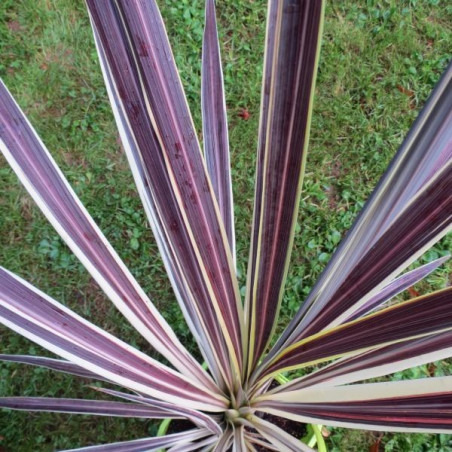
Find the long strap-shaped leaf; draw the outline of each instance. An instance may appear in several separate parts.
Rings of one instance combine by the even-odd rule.
[[[390,307],[368,316],[316,334],[300,341],[284,350],[271,361],[265,371],[265,375],[277,374],[285,370],[294,369],[329,360],[353,353],[359,353],[377,347],[445,331],[452,329],[452,287]]]
[[[248,371],[250,372],[265,349],[275,325],[279,310],[290,257],[305,165],[315,79],[320,46],[320,40],[323,18],[323,0],[270,0],[268,19],[262,95],[255,198],[255,206],[247,285],[246,312],[249,334]]]
[[[178,418],[183,417],[176,414],[172,414],[166,410],[136,404],[111,401],[106,401],[79,399],[32,397],[0,397],[0,407],[17,410],[44,412],[57,412],[61,413],[124,417],[155,419]]]
[[[163,437],[145,438],[136,440],[93,446],[84,447],[75,449],[67,450],[64,452],[151,452],[159,450],[163,448],[169,448],[178,445],[188,444],[187,443],[205,438],[207,436],[211,436],[211,433],[207,430],[196,429],[185,432],[178,433],[167,435]]]
[[[208,429],[215,434],[221,434],[222,430],[217,422],[211,417],[204,413],[187,408],[164,402],[146,397],[140,396],[103,388],[92,387],[97,391],[137,403],[152,407],[161,411],[166,411],[167,414],[174,414],[178,417],[181,417],[189,419],[199,427]]]
[[[88,371],[77,365],[67,361],[45,357],[26,355],[10,355],[0,354],[0,361],[12,362],[44,367],[53,370],[78,376],[78,377],[94,379],[104,379],[98,375]]]
[[[452,433],[452,377],[440,377],[405,381],[352,385],[348,386],[316,388],[265,396],[255,406],[258,410],[301,422],[332,425],[343,427],[390,431]]]
[[[387,246],[392,236],[385,233],[391,228],[398,230],[397,223],[406,229],[405,217],[411,214],[413,226],[423,225],[428,226],[423,220],[435,212],[437,199],[433,198],[422,207],[412,203],[414,198],[419,197],[420,192],[430,191],[431,181],[441,170],[446,177],[444,170],[452,159],[452,62],[445,72],[382,179],[349,233],[337,250],[308,297],[270,354],[270,358],[285,346],[317,331],[333,320],[335,315],[344,310],[341,295],[356,287],[357,281],[355,276],[358,265],[369,270],[373,277],[383,279],[384,275],[378,275],[380,270],[374,270],[368,260],[369,253],[374,249],[380,249]],[[418,244],[408,242],[403,252],[408,256],[410,249],[415,257]],[[451,205],[446,201],[441,214],[443,219],[451,216]],[[450,200],[451,187],[450,183],[437,188]],[[326,307],[333,307],[332,315],[325,315]],[[348,307],[357,302],[355,297],[347,303]],[[438,234],[434,240],[438,240],[443,234]],[[362,295],[362,291],[356,291],[355,294]],[[413,262],[409,258],[406,263]],[[388,259],[392,261],[392,254]]]
[[[0,267],[0,322],[17,332],[62,357],[78,365],[115,383],[155,398],[174,403],[194,409],[204,409],[210,411],[220,411],[224,408],[226,401],[223,397],[203,389],[199,384],[142,353],[92,324],[13,274]]]
[[[174,62],[162,19],[154,1],[134,2],[88,0],[88,4],[99,45],[105,58],[104,68],[109,74],[107,78],[114,92],[126,124],[126,137],[133,140],[140,157],[140,170],[144,175],[151,199],[147,206],[156,210],[154,214],[161,229],[156,235],[164,241],[162,247],[171,250],[165,254],[175,260],[168,269],[177,268],[178,276],[172,280],[182,284],[182,289],[176,288],[185,303],[185,313],[195,312],[202,320],[198,323],[203,330],[201,346],[212,347],[224,379],[229,382],[242,372],[242,341],[241,337],[242,309],[233,263],[224,229]]]
[[[443,169],[434,176],[424,188],[416,194],[401,216],[390,226],[376,243],[363,257],[347,280],[339,287],[335,296],[322,311],[303,331],[303,335],[312,334],[326,327],[330,327],[341,323],[363,305],[375,293],[420,256],[435,243],[452,230],[452,158]]]
[[[447,332],[394,344],[348,358],[344,358],[303,377],[291,381],[274,389],[270,392],[285,392],[298,390],[309,387],[321,385],[329,386],[352,383],[367,379],[379,377],[432,362],[446,359],[452,356],[452,330]]]
[[[451,256],[446,256],[428,263],[411,271],[406,273],[395,279],[388,284],[380,291],[372,297],[363,305],[354,312],[350,317],[345,320],[349,321],[358,318],[374,310],[385,303],[398,294],[404,291],[424,278],[438,267],[448,260]]]
[[[229,148],[228,127],[222,68],[215,11],[215,0],[206,0],[205,9],[205,26],[203,40],[201,94],[203,129],[203,137],[204,153],[208,171],[216,197],[225,228],[232,254],[235,260],[235,236],[233,202]]]
[[[139,332],[182,373],[198,379],[205,386],[214,389],[213,383],[199,365],[184,348],[167,323],[153,305],[106,239],[69,185],[46,148],[2,82],[0,80],[0,149],[23,184],[47,218],[116,306]]]
[[[184,280],[183,271],[180,266],[173,250],[165,234],[165,229],[159,215],[141,158],[139,150],[133,137],[132,131],[124,113],[121,109],[121,102],[118,94],[114,89],[114,84],[110,74],[105,56],[98,37],[94,32],[99,57],[111,103],[122,140],[142,203],[150,223],[169,277],[179,303],[183,311],[189,327],[199,345],[205,361],[208,365],[211,372],[215,375],[218,382],[223,381],[221,370],[213,350],[212,337],[222,342],[216,323],[212,322],[206,326],[203,325],[203,318],[199,315],[195,300],[190,300],[193,296]],[[205,334],[209,329],[212,334]]]

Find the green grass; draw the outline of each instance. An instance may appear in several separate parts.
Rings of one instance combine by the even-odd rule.
[[[450,58],[452,7],[442,0],[360,1],[345,0],[328,4],[305,186],[280,327],[292,316],[384,170]],[[126,263],[179,335],[196,352],[175,301],[140,206],[118,138],[97,61],[89,24],[82,0],[3,0],[0,4],[0,74],[30,118],[86,206]],[[2,158],[0,164],[0,263],[102,327],[150,353],[150,348],[113,308],[33,204]],[[220,36],[222,40],[230,128],[236,219],[238,267],[242,287],[245,283],[251,219],[266,6],[265,0],[227,0],[219,3]],[[156,433],[156,425],[142,421],[1,411],[0,416],[0,451],[52,450],[143,436]],[[196,124],[200,130],[199,81],[203,14],[201,0],[166,0],[160,2]],[[0,395],[24,395],[94,397],[86,381],[23,366],[0,364]],[[381,437],[381,451],[452,451],[449,436],[386,434]],[[367,451],[378,436],[371,433],[331,429],[328,443],[333,451]],[[47,354],[38,347],[0,326],[2,353]],[[449,265],[415,287],[421,292],[444,287],[451,269]],[[395,378],[451,373],[451,362],[442,362],[433,367],[397,374]],[[430,260],[452,248],[451,238],[445,238],[422,261]],[[250,114],[248,121],[239,116],[245,108]]]

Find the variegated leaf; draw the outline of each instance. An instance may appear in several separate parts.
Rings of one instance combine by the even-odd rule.
[[[169,272],[173,272],[171,279],[190,326],[196,329],[195,334],[211,369],[220,371],[215,376],[219,384],[224,381],[229,385],[242,372],[242,309],[234,267],[226,235],[173,58],[161,16],[154,0],[134,3],[134,8],[129,8],[127,2],[120,0],[106,4],[98,0],[87,0],[105,77],[109,89],[121,135],[135,171],[136,181],[141,195],[150,214],[150,221]]]
[[[151,302],[103,235],[66,180],[48,151],[2,82],[0,80],[0,149],[19,178],[42,211],[74,253],[80,260],[107,295],[130,322],[150,343],[178,369],[185,374],[198,379],[204,386],[214,389],[213,383],[201,367],[184,348],[167,323]]]
[[[452,144],[452,62],[448,67],[376,189],[352,228],[338,248],[310,294],[270,354],[269,360],[285,346],[293,343],[330,325],[338,324],[364,304],[426,250],[451,229],[452,204],[451,189]],[[365,280],[365,286],[360,285]]]
[[[301,422],[321,424],[344,427],[373,430],[415,432],[452,433],[452,376],[405,381],[351,385],[347,386],[314,388],[265,396],[254,406],[261,411]]]
[[[279,310],[292,247],[306,157],[316,72],[323,19],[323,0],[292,1],[284,0],[270,0],[269,6],[260,121],[254,215],[245,304],[248,335],[248,373],[252,370],[266,348],[274,329]]]
[[[209,411],[222,411],[227,401],[221,395],[209,392],[196,382],[149,357],[90,323],[10,272],[0,268],[0,322],[10,328],[67,360],[89,371],[118,384],[153,397],[196,409],[205,409]]]
[[[235,236],[233,202],[229,147],[228,127],[224,85],[215,9],[215,0],[206,0],[205,7],[205,25],[203,41],[202,63],[201,98],[203,126],[203,139],[204,153],[208,171],[216,197],[225,228],[232,254],[235,262]]]

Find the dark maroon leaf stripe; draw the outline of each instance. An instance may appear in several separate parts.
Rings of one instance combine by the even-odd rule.
[[[290,342],[294,343],[325,328],[393,273],[417,252],[442,235],[450,228],[452,211],[452,160],[429,184],[414,200],[404,214],[398,218],[371,249],[364,255],[355,269],[338,289],[335,298],[330,301],[316,317],[311,319],[311,323],[296,331],[297,335],[293,334]],[[274,352],[266,358],[267,362],[273,358]]]
[[[198,427],[207,429],[216,434],[221,434],[222,430],[217,422],[210,416],[204,413],[169,403],[150,398],[107,389],[94,387],[92,388],[106,394],[133,402],[150,406],[168,413],[172,416],[174,413],[178,417],[186,418],[195,423]]]
[[[16,410],[47,412],[56,412],[76,414],[85,414],[105,416],[144,418],[157,418],[161,419],[168,418],[179,418],[182,417],[174,413],[172,414],[167,411],[152,407],[136,404],[111,401],[104,401],[80,399],[51,398],[33,397],[0,397],[0,407]]]
[[[310,112],[316,68],[322,19],[323,1],[298,1],[275,0],[270,2],[269,22],[267,28],[267,49],[264,73],[260,133],[258,153],[254,218],[246,303],[250,346],[249,371],[256,363],[268,344],[278,313],[291,249],[306,155],[306,143],[309,133]]]
[[[420,336],[451,329],[452,325],[452,287],[388,308],[359,320],[351,322],[335,328],[309,340],[309,338],[295,345],[288,352],[287,350],[274,360],[265,372],[266,375],[272,374],[285,368],[298,367],[303,367],[303,363],[322,361],[353,352],[358,352],[367,348],[376,347],[395,341],[401,341]]]
[[[57,349],[66,360],[70,356],[84,361],[89,370],[111,380],[126,379],[124,385],[138,383],[143,386],[143,391],[149,395],[155,394],[146,392],[146,388],[152,391],[158,391],[159,396],[166,400],[170,397],[177,397],[183,400],[192,400],[193,405],[200,401],[211,402],[215,405],[223,405],[203,390],[195,386],[176,372],[141,353],[88,322],[58,303],[45,297],[5,271],[0,268],[0,317],[7,326],[21,328],[23,335],[32,334],[31,340],[39,339],[45,341],[45,346],[51,350]],[[114,376],[110,376],[102,371],[110,372]]]
[[[393,220],[400,215],[405,216],[404,210],[414,196],[421,191],[426,184],[452,160],[452,62],[445,72],[384,175],[349,232],[338,248],[308,297],[270,353],[270,359],[284,347],[308,335],[306,329],[315,318],[323,314],[325,306],[336,303],[338,298],[344,293],[344,289],[355,288],[357,282],[353,274],[357,265],[361,262],[366,267],[373,268],[366,262],[369,251],[380,246],[375,243],[381,239]],[[421,221],[429,213],[413,208],[418,217],[413,225]],[[431,204],[435,209],[436,200],[432,199]]]
[[[117,117],[117,122],[121,125],[124,143],[131,168],[136,180],[137,188],[161,253],[166,269],[180,306],[184,309],[183,313],[191,331],[199,345],[205,361],[209,364],[209,369],[216,377],[217,381],[222,382],[222,376],[218,368],[218,364],[210,348],[204,345],[209,342],[202,324],[202,320],[198,314],[194,302],[189,302],[191,295],[184,281],[184,276],[175,253],[169,245],[162,219],[158,214],[152,190],[149,182],[147,173],[141,162],[142,158],[138,149],[131,129],[122,109],[120,100],[110,73],[107,69],[107,61],[96,31],[94,31],[100,61],[105,68],[104,73],[105,80],[110,92],[112,104],[117,107],[113,110]],[[216,337],[220,342],[224,339],[219,335],[216,323],[209,324],[212,337]]]
[[[17,171],[23,183],[27,182],[32,186],[27,188],[31,194],[42,203],[41,208],[64,239],[91,273],[106,293],[141,334],[180,371],[198,378],[207,386],[212,388],[212,382],[178,340],[167,323],[151,303],[104,237],[69,186],[61,173],[2,82],[0,82],[0,138],[13,159]]]
[[[344,403],[294,403],[266,402],[265,409],[275,409],[279,412],[291,413],[301,416],[311,417],[320,419],[327,424],[332,421],[378,426],[443,430],[452,431],[452,394],[448,393],[419,395],[408,397],[396,397],[389,399],[354,401],[348,401]]]
[[[415,200],[401,217],[391,225],[378,241],[365,255],[347,279],[338,289],[335,297],[310,324],[303,332],[304,337],[319,331],[352,306],[395,271],[418,250],[422,249],[441,232],[450,228],[452,216],[452,160],[435,178],[432,182]]]
[[[293,391],[324,383],[332,384],[330,383],[341,376],[341,384],[346,383],[350,383],[361,380],[364,378],[373,378],[388,374],[388,368],[386,367],[382,370],[369,370],[380,366],[391,366],[390,372],[395,372],[411,366],[410,364],[403,366],[399,365],[406,361],[411,362],[413,357],[419,357],[423,355],[428,355],[424,362],[438,360],[435,358],[431,359],[432,355],[440,354],[442,350],[452,349],[452,330],[439,334],[406,341],[402,343],[398,343],[360,354],[351,358],[342,359],[330,365],[299,379],[294,380],[271,391],[275,393]],[[354,373],[367,370],[367,373],[359,372],[356,377]]]
[[[229,365],[226,361],[223,335],[226,331],[232,341],[233,353],[240,363],[242,353],[241,348],[239,303],[237,286],[226,240],[215,205],[199,147],[159,13],[155,4],[151,2],[141,4],[133,11],[121,2],[105,7],[104,3],[90,0],[88,5],[120,99],[126,112],[131,129],[137,142],[155,204],[164,226],[168,243],[172,243],[172,249],[192,300],[196,302],[205,327],[213,337],[212,341],[226,373]],[[220,327],[221,322],[225,323],[226,329]]]
[[[223,77],[215,11],[215,0],[206,0],[205,15],[205,25],[203,42],[202,65],[202,83],[201,93],[203,128],[203,138],[204,152],[209,176],[218,202],[221,215],[233,256],[235,255],[235,241],[232,190],[230,164],[227,114],[224,93]]]

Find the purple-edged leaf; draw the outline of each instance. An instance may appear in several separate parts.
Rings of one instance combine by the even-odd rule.
[[[302,340],[287,348],[270,363],[264,374],[273,375],[289,369],[294,369],[340,357],[349,354],[355,354],[394,343],[442,332],[452,330],[452,287],[399,304],[362,318],[319,333]]]
[[[0,397],[0,407],[16,410],[47,412],[58,412],[63,413],[93,415],[119,417],[150,418],[156,418],[160,419],[171,418],[182,418],[178,414],[174,413],[174,415],[166,410],[148,407],[138,404],[126,403],[111,401],[88,400],[82,399],[48,398],[38,397]]]
[[[142,164],[139,150],[134,140],[130,126],[124,114],[120,108],[121,104],[119,96],[114,90],[114,85],[107,67],[106,59],[98,38],[94,32],[95,39],[100,61],[113,110],[123,143],[141,200],[151,226],[170,280],[189,327],[199,345],[205,361],[209,364],[209,369],[217,377],[217,381],[221,381],[221,371],[209,343],[209,339],[205,334],[202,318],[199,317],[195,301],[188,301],[192,295],[184,281],[183,271],[179,267],[173,249],[169,245],[164,230],[163,224],[159,216],[147,178]]]
[[[339,317],[355,304],[354,310],[364,303],[391,280],[425,250],[444,235],[450,227],[452,211],[450,169],[452,158],[452,64],[450,64],[377,187],[350,231],[337,250],[308,297],[270,354],[270,358],[286,346],[320,330],[331,323],[340,321]],[[408,239],[397,242],[401,236]],[[365,287],[360,284],[365,280]]]
[[[0,268],[0,322],[22,335],[75,364],[110,381],[146,395],[195,409],[205,409],[209,411],[222,411],[226,402],[222,396],[209,392],[195,382],[142,353],[87,321],[16,276]]]
[[[392,281],[381,290],[373,296],[363,305],[354,312],[346,321],[354,320],[376,309],[384,303],[388,301],[392,298],[415,284],[424,278],[433,271],[448,260],[451,256],[446,256],[435,260],[411,271],[406,273]]]
[[[203,40],[202,65],[201,96],[203,131],[203,144],[208,173],[213,187],[225,228],[232,254],[235,260],[235,235],[232,188],[229,149],[228,127],[222,67],[215,10],[215,0],[206,0],[205,9],[205,26]]]
[[[249,338],[248,369],[250,373],[267,346],[279,312],[294,234],[306,157],[315,80],[323,19],[323,1],[317,0],[297,1],[271,0],[269,5],[259,137],[254,216],[247,285],[246,314]]]
[[[216,375],[217,382],[222,377],[229,384],[240,375],[242,366],[242,310],[232,257],[221,218],[174,62],[162,19],[154,1],[129,3],[121,0],[113,3],[96,0],[87,0],[102,65],[117,119],[126,150],[139,153],[139,157],[130,155],[140,193],[148,210],[153,209],[150,220],[164,258],[172,260],[166,263],[168,271],[177,272],[171,278],[186,315],[191,316],[188,320],[190,326],[199,328],[196,335],[212,370],[219,366],[221,376]]]
[[[96,374],[92,373],[77,365],[67,361],[38,356],[18,355],[10,355],[0,354],[0,361],[12,362],[31,365],[44,367],[53,370],[78,376],[79,377],[100,380],[105,379]]]
[[[339,360],[331,364],[305,376],[291,381],[274,389],[272,393],[298,390],[309,387],[320,385],[328,386],[351,383],[367,379],[379,377],[432,362],[446,359],[452,356],[452,330],[447,332],[398,343]]]
[[[210,431],[215,434],[221,434],[222,430],[217,422],[210,416],[198,411],[153,399],[108,389],[104,388],[99,388],[94,387],[91,388],[106,394],[133,402],[151,406],[162,411],[166,411],[168,413],[174,413],[177,417],[181,417],[189,419],[199,427],[208,429]]]
[[[352,385],[347,386],[315,388],[263,397],[261,401],[255,403],[255,407],[260,411],[302,422],[372,430],[418,432],[452,433],[452,377],[440,377],[405,381]]]
[[[303,335],[312,334],[324,328],[339,324],[364,303],[379,287],[392,278],[452,229],[452,160],[430,180],[428,185],[418,193],[404,212],[385,232],[375,245],[371,248],[357,265],[346,281],[340,286],[335,296],[322,311],[303,331]]]
[[[71,188],[42,142],[2,82],[0,80],[0,149],[15,172],[37,204],[58,232],[112,301],[137,330],[178,369],[185,374],[199,379],[202,384],[213,389],[213,384],[199,365],[184,348],[167,323],[153,305],[96,225]]]
[[[183,445],[193,441],[201,440],[211,434],[210,431],[197,429],[184,432],[167,435],[163,437],[145,438],[136,440],[93,446],[84,447],[75,449],[67,450],[64,452],[147,452],[156,451],[163,448],[168,448],[177,445]]]

